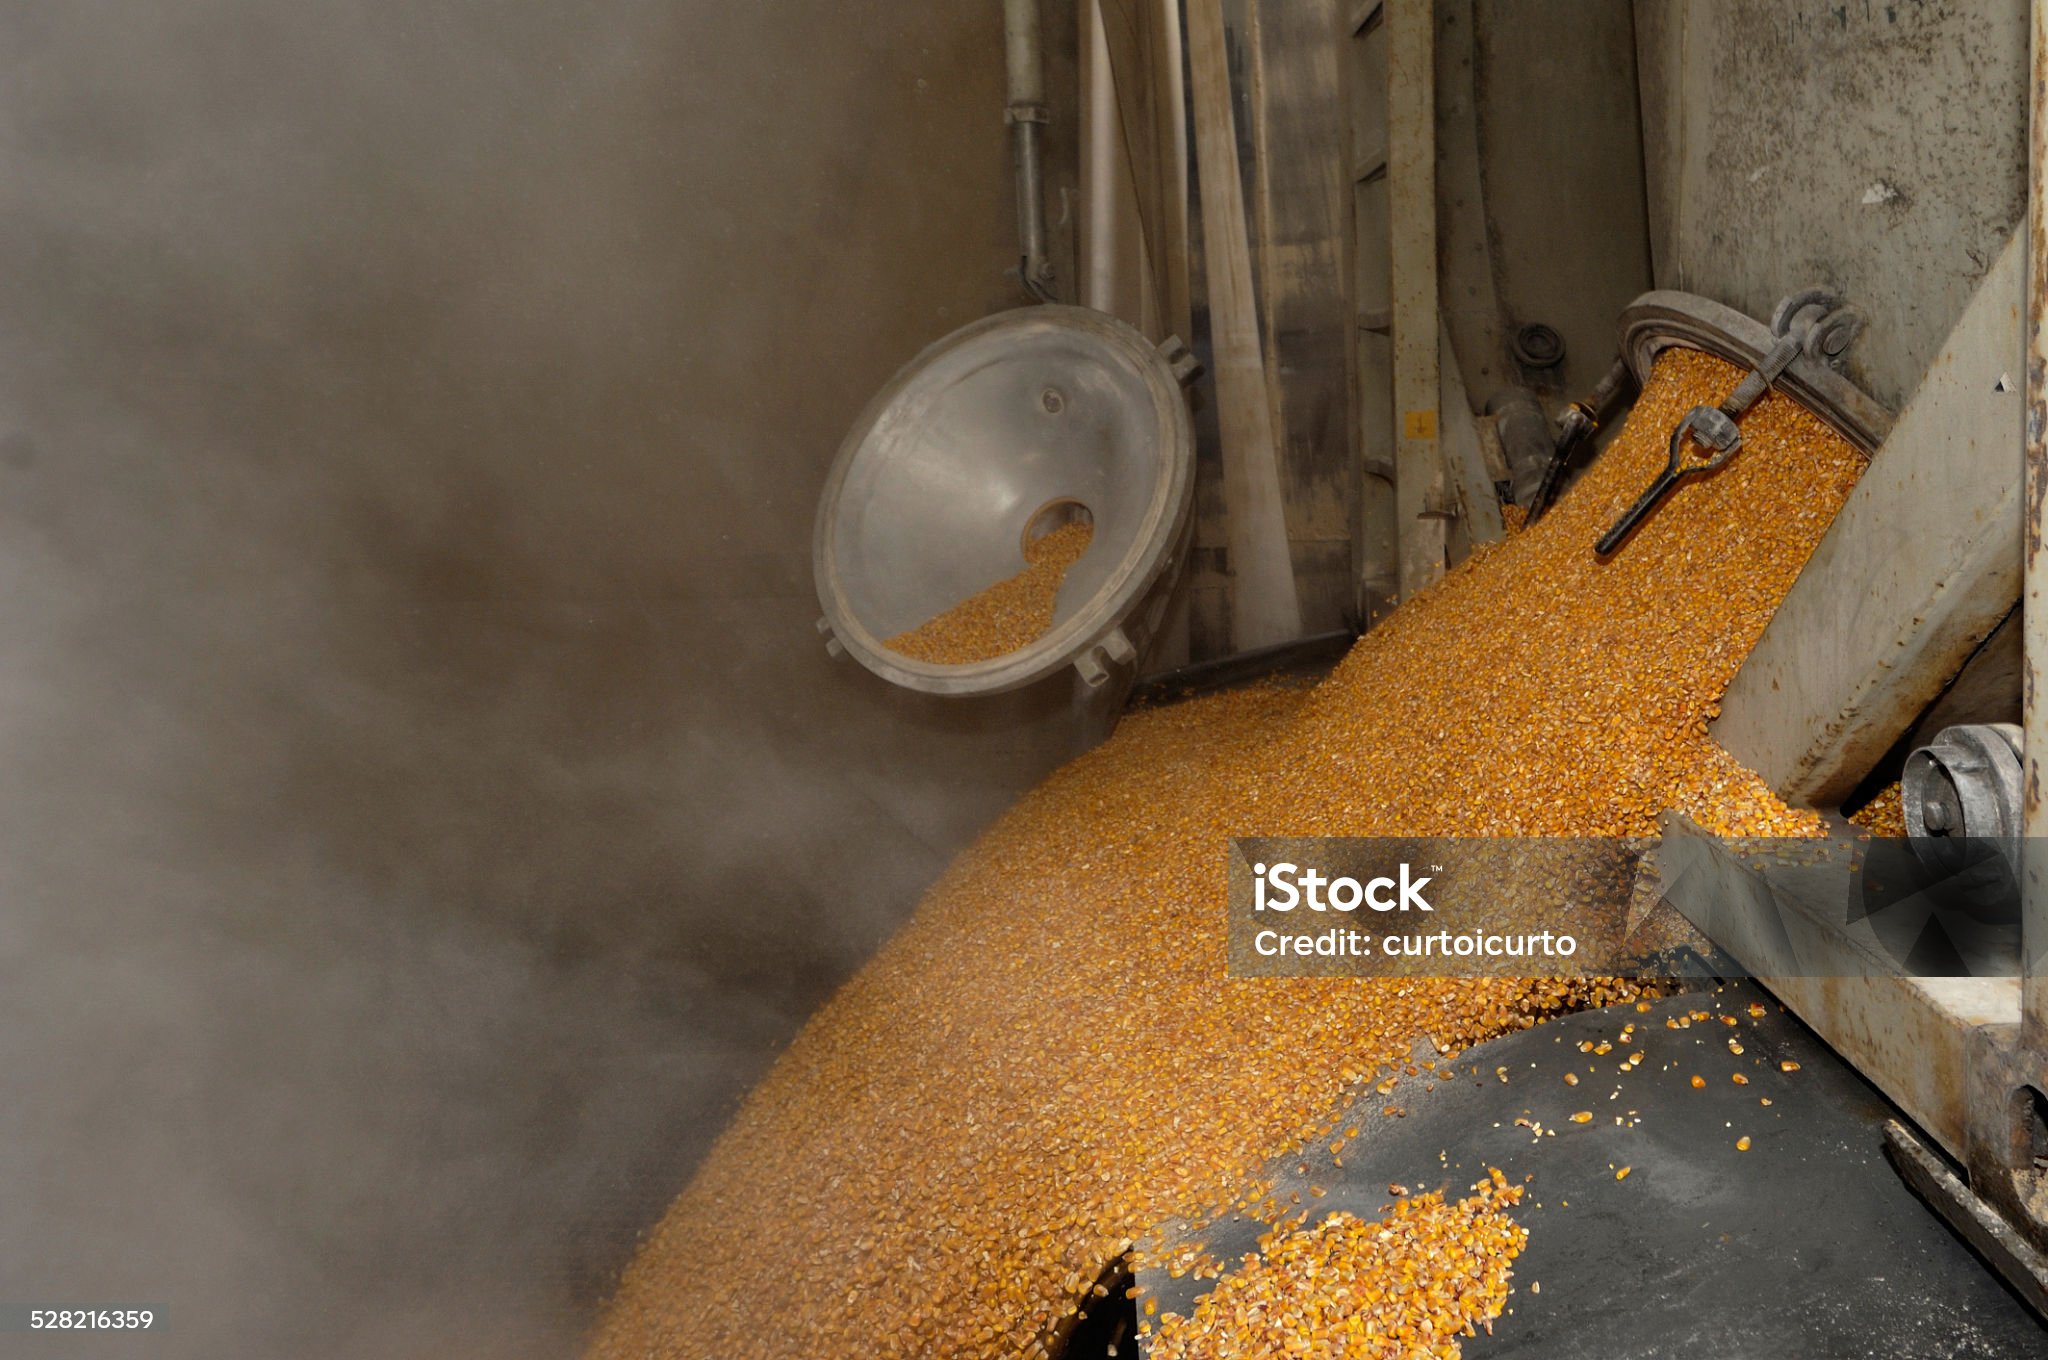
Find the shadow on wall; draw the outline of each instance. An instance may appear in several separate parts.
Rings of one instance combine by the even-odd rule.
[[[0,14],[0,524],[1,716],[0,1101],[0,1302],[158,1303],[169,1319],[150,1356],[558,1355],[751,1081],[821,998],[879,943],[963,840],[1065,754],[1064,694],[937,708],[826,662],[811,631],[811,505],[839,433],[887,372],[924,342],[1013,298],[997,5],[360,0],[321,7],[107,0]]]

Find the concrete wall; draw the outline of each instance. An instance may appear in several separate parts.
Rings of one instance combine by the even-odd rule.
[[[2024,212],[2027,41],[2025,0],[1636,0],[1652,247],[1658,285],[1703,293],[1765,319],[1782,295],[1812,284],[1831,286],[1865,308],[1871,319],[1846,372],[1895,409],[1905,401]]]
[[[0,1300],[156,1301],[174,1317],[154,1356],[550,1354],[800,1018],[882,939],[957,846],[1065,752],[1063,693],[971,708],[916,702],[821,654],[807,549],[814,495],[841,430],[877,384],[924,341],[1015,300],[997,4],[701,0],[355,0],[304,6],[244,0],[94,0],[0,12],[0,966]]]
[[[1438,212],[1442,301],[1471,401],[1478,410],[1509,390],[1532,387],[1560,403],[1586,395],[1617,357],[1616,322],[1621,309],[1651,286],[1633,25],[1629,0],[1547,0],[1539,6],[1507,0],[1438,0]],[[1525,370],[1512,356],[1514,331],[1527,322],[1548,324],[1565,340],[1566,358],[1551,370]]]

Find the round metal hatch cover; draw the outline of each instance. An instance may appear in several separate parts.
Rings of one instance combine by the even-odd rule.
[[[1180,382],[1166,356],[1132,327],[1101,313],[1078,307],[1040,306],[986,317],[934,343],[898,372],[871,401],[840,446],[821,498],[813,541],[815,581],[830,633],[864,666],[894,683],[935,694],[966,695],[1015,689],[1056,672],[1118,627],[1176,562],[1193,506],[1193,431]],[[931,664],[890,651],[884,643],[1024,568],[1023,543],[1053,520],[1083,518],[1094,527],[1089,549],[1065,577],[1050,629],[1038,640],[1004,656],[964,665]]]

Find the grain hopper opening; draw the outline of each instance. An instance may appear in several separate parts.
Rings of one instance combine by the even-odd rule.
[[[1074,497],[1056,497],[1032,513],[1024,528],[1021,545],[1028,559],[1035,544],[1057,530],[1068,528],[1084,529],[1091,537],[1095,518],[1084,502]]]

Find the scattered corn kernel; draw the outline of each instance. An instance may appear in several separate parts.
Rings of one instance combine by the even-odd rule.
[[[1860,809],[1850,815],[1849,820],[1862,827],[1876,837],[1902,839],[1907,836],[1900,783],[1894,781],[1882,790]]]
[[[1167,1314],[1147,1351],[1156,1360],[1221,1360],[1225,1357],[1306,1354],[1301,1337],[1343,1338],[1345,1356],[1455,1355],[1457,1336],[1490,1326],[1506,1307],[1511,1266],[1529,1235],[1499,1207],[1519,1202],[1524,1192],[1495,1173],[1470,1197],[1452,1204],[1438,1190],[1402,1201],[1377,1223],[1341,1212],[1278,1241],[1262,1255],[1253,1255],[1197,1301],[1190,1315]]]

